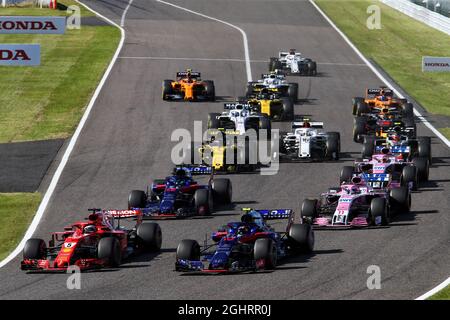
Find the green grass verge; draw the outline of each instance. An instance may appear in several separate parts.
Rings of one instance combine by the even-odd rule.
[[[10,193],[6,194],[0,194],[0,261],[4,259],[17,245],[21,240],[33,217],[41,200],[41,195],[38,193]]]
[[[314,0],[317,4],[349,38],[367,58],[372,59],[377,63],[404,89],[428,111],[434,114],[450,116],[450,73],[424,73],[421,69],[422,56],[450,56],[450,36],[425,25],[375,0]],[[382,28],[378,30],[369,30],[365,24],[369,16],[366,12],[368,5],[377,4],[381,9],[381,22]],[[449,128],[442,131],[449,137]]]
[[[65,138],[71,135],[79,121],[89,100],[108,65],[117,47],[120,37],[120,32],[116,27],[110,26],[81,26],[81,30],[69,30],[63,35],[0,35],[0,43],[41,43],[41,65],[37,67],[28,67],[6,66],[0,67],[0,142],[25,141],[58,138]],[[22,8],[9,9],[11,14],[26,14]],[[60,2],[68,5],[74,2],[65,0]],[[39,12],[42,9],[30,9]],[[55,12],[58,10],[49,10]]]
[[[430,300],[450,300],[450,286],[447,286],[447,287],[435,294],[429,298],[427,299]]]

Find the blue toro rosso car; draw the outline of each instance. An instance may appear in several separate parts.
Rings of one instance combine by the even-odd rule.
[[[294,213],[291,209],[261,210],[245,209],[240,222],[231,222],[221,228],[216,232],[212,233],[213,244],[208,244],[206,240],[202,248],[196,240],[183,240],[178,244],[176,255],[175,270],[180,272],[215,273],[221,273],[255,271],[275,268],[279,259],[292,255],[312,252],[314,245],[314,234],[311,225],[306,223],[294,224]],[[277,232],[265,222],[271,219],[288,219],[286,231],[282,232]]]
[[[232,187],[230,179],[215,179],[211,168],[201,167],[180,166],[175,168],[172,175],[165,178],[154,180],[148,191],[136,190],[131,191],[128,198],[128,208],[142,210],[144,217],[157,218],[183,218],[196,215],[211,215],[214,211],[214,206],[218,204],[230,204],[232,200]],[[193,179],[192,174],[210,174],[210,178],[207,185],[202,185]]]

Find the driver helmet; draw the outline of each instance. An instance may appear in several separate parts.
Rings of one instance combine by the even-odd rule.
[[[84,234],[88,234],[95,233],[97,231],[97,227],[94,225],[93,224],[89,224],[84,227],[83,232]]]
[[[303,125],[304,128],[310,128],[311,126],[310,122],[308,120],[304,120]]]
[[[295,55],[295,49],[290,49],[289,52],[290,55]]]

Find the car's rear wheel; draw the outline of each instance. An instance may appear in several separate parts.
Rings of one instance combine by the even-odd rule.
[[[97,247],[97,257],[105,261],[108,266],[115,267],[119,266],[121,264],[122,254],[120,246],[120,243],[118,239],[114,237],[106,237],[99,240]]]
[[[172,80],[164,80],[162,84],[162,98],[163,100],[167,100],[169,99],[169,95],[173,94],[172,85]]]
[[[218,118],[219,115],[220,117],[220,113],[209,113],[208,116],[208,121],[207,125],[208,129],[218,129],[220,126],[220,121]]]
[[[402,114],[404,118],[414,118],[414,109],[412,103],[405,103],[403,106]]]
[[[269,71],[275,71],[275,67],[276,63],[278,60],[278,58],[272,57],[271,56],[269,63]]]
[[[128,209],[137,208],[144,208],[146,204],[147,196],[145,192],[141,190],[132,190],[129,195],[128,200]]]
[[[289,83],[288,91],[288,95],[294,103],[298,100],[298,83]]]
[[[360,97],[356,97],[352,99],[352,114],[355,115],[357,114],[357,104],[363,102],[364,102],[364,98]]]
[[[374,148],[375,149],[373,140],[369,141],[367,141],[363,143],[362,152],[362,158],[367,159],[371,159],[374,152]]]
[[[207,189],[197,189],[194,194],[194,201],[196,213],[199,215],[211,215],[213,211],[213,197],[211,196],[211,192]]]
[[[260,238],[255,241],[254,246],[254,258],[257,264],[259,260],[264,260],[264,269],[275,269],[277,264],[277,250],[273,240],[269,238]]]
[[[429,177],[429,162],[428,158],[422,157],[418,157],[420,158],[413,158],[412,162],[416,168],[417,172],[418,182],[424,182],[428,181]]]
[[[350,182],[353,176],[354,172],[354,167],[352,166],[343,166],[340,172],[340,181],[341,185],[343,182]]]
[[[292,100],[288,98],[284,98],[283,100],[282,98],[282,109],[283,107],[282,114],[282,120],[286,121],[290,121],[294,120],[294,105]]]
[[[230,204],[232,200],[232,185],[230,180],[228,179],[221,178],[219,179],[214,179],[212,183],[212,188],[213,192],[214,202],[224,204]]]
[[[141,245],[143,245],[144,249],[151,252],[158,251],[161,249],[162,239],[162,233],[159,224],[155,223],[143,223],[138,226],[137,231],[137,236],[139,240]]]
[[[315,61],[310,61],[310,63],[309,61],[307,65],[308,67],[308,74],[309,76],[313,76],[317,75],[317,65]]]
[[[363,101],[358,101],[356,105],[356,115],[358,116],[362,116],[360,115],[366,114],[370,112],[370,109],[368,105]]]
[[[311,253],[314,249],[315,238],[313,229],[310,224],[292,224],[289,230],[288,235],[289,247],[294,250],[305,253]]]
[[[339,160],[340,146],[340,134],[337,132],[328,132],[327,134],[326,149],[326,158],[328,159],[335,160]]]
[[[213,81],[209,80],[205,80],[204,82],[205,90],[206,95],[209,101],[215,101],[215,86]]]
[[[400,187],[398,188],[392,189],[390,192],[390,204],[395,214],[405,213],[409,213],[411,206],[411,195],[408,188],[406,187]]]
[[[429,137],[419,137],[418,140],[418,149],[419,157],[423,157],[428,159],[431,166],[432,162],[431,143],[431,138]]]
[[[47,254],[47,247],[45,241],[41,239],[32,238],[27,240],[24,246],[23,251],[23,259],[45,259]]]
[[[176,256],[177,259],[185,260],[196,261],[200,260],[200,246],[197,241],[189,239],[185,239],[180,242],[177,247]]]
[[[353,140],[358,143],[361,143],[363,140],[363,135],[366,134],[366,129],[365,125],[366,125],[365,119],[361,117],[356,117],[355,120],[353,131]]]

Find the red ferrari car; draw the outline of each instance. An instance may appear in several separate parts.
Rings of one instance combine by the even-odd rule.
[[[160,226],[155,223],[143,222],[143,213],[139,210],[117,210],[103,211],[99,209],[90,209],[91,213],[85,221],[75,223],[64,228],[64,231],[52,233],[51,239],[47,247],[45,240],[33,238],[26,241],[23,251],[23,260],[21,264],[21,270],[61,271],[65,271],[70,266],[77,266],[82,270],[106,267],[118,267],[123,260],[131,255],[147,251],[159,251],[161,247],[162,237]]]

